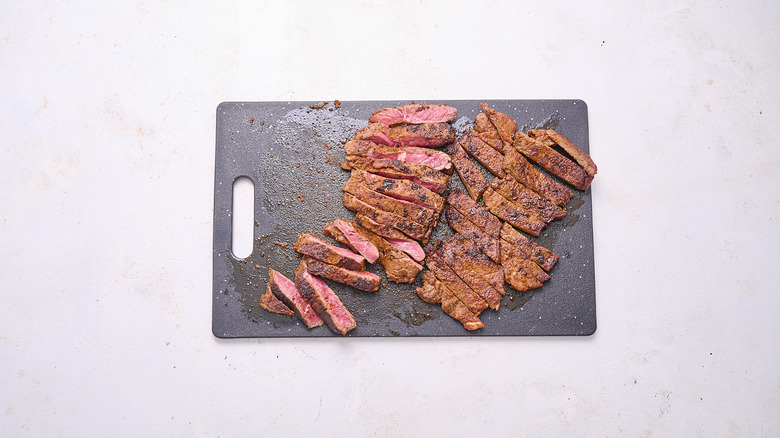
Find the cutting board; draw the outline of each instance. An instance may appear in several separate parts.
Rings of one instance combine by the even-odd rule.
[[[292,279],[299,261],[292,247],[299,233],[310,231],[322,236],[323,225],[337,218],[354,219],[354,214],[341,205],[342,187],[350,175],[339,167],[345,156],[343,145],[368,119],[375,110],[412,102],[406,101],[352,101],[338,102],[225,102],[217,106],[214,201],[212,329],[215,336],[222,338],[249,337],[339,337],[325,326],[309,329],[294,317],[270,313],[258,306],[259,297],[265,292],[270,267]],[[326,280],[355,318],[358,325],[346,337],[387,336],[496,336],[591,335],[596,329],[595,283],[591,193],[573,190],[575,196],[566,208],[568,216],[552,224],[535,241],[562,257],[550,273],[552,277],[542,288],[522,293],[508,288],[499,311],[487,310],[480,315],[485,328],[467,332],[461,324],[444,314],[440,307],[422,302],[413,291],[420,284],[397,284],[388,282],[379,264],[368,268],[383,277],[383,287],[376,293],[366,293]],[[520,129],[552,128],[566,136],[587,153],[589,149],[587,105],[581,100],[488,100],[483,102],[515,119]],[[233,182],[242,176],[254,181],[254,240],[252,254],[243,259],[233,256],[231,242]],[[478,100],[428,102],[449,104],[459,110],[454,125],[458,131],[468,130],[481,109]],[[445,239],[452,235],[442,216],[431,239]],[[455,172],[450,181],[450,187],[463,187]]]

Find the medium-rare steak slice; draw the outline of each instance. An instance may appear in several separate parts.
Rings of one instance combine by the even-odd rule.
[[[503,177],[505,174],[503,167],[504,158],[502,154],[481,139],[475,131],[468,131],[459,139],[459,143],[467,153],[479,162],[492,173],[499,177]]]
[[[273,294],[283,303],[295,313],[308,328],[313,328],[322,325],[324,322],[311,306],[309,302],[301,293],[292,281],[273,269],[269,269],[269,279],[268,286]]]
[[[294,250],[302,254],[308,255],[314,258],[330,264],[357,271],[365,270],[365,258],[347,249],[328,244],[310,233],[305,233],[299,235],[294,245]]]
[[[487,116],[489,120],[495,127],[502,141],[507,145],[512,143],[514,136],[517,131],[517,124],[511,117],[503,113],[498,112],[491,108],[486,103],[481,103],[480,105],[482,109]]]
[[[443,259],[441,255],[441,241],[435,241],[426,248],[426,257],[425,264],[436,276],[444,285],[448,289],[476,315],[478,315],[489,306],[487,302],[477,293],[470,288],[449,266]]]
[[[383,266],[388,280],[397,283],[413,283],[423,267],[402,251],[394,247],[383,238],[367,229],[358,225],[357,229],[370,238],[380,251],[380,262]]]
[[[402,147],[388,146],[383,144],[379,144],[366,140],[350,140],[345,145],[345,150],[348,155],[364,156],[370,158],[380,158],[396,160],[424,165],[451,174],[452,166],[450,158],[445,152],[428,148]]]
[[[469,310],[462,302],[437,279],[432,271],[426,270],[421,276],[421,286],[414,290],[420,298],[424,301],[432,304],[441,303],[442,309],[445,313],[463,324],[464,328],[468,330],[476,330],[485,326],[474,313]]]
[[[366,292],[374,292],[380,289],[381,281],[381,277],[369,271],[354,271],[342,268],[334,265],[328,264],[305,255],[303,259],[306,263],[307,269],[310,274],[316,275],[322,277],[347,285]]]
[[[537,216],[547,223],[564,218],[568,213],[549,200],[541,196],[520,184],[512,178],[496,178],[491,183],[491,187],[497,192],[509,200],[528,211],[534,211]]]
[[[393,213],[397,215],[418,223],[426,227],[435,225],[439,215],[435,211],[410,202],[391,197],[370,189],[354,178],[350,178],[341,190],[351,194],[360,200],[381,210]]]
[[[446,219],[452,229],[468,238],[486,255],[495,262],[500,262],[500,240],[490,236],[483,230],[470,221],[466,215],[464,215],[450,205],[445,208]]]
[[[534,140],[521,132],[515,136],[514,147],[521,153],[538,164],[551,173],[567,182],[579,190],[586,190],[589,186],[593,179],[580,165],[561,154],[552,148]]]
[[[531,275],[542,283],[552,278],[541,267],[534,262],[520,249],[512,245],[501,245],[501,264],[506,267],[517,266],[521,266],[525,272]]]
[[[403,179],[388,178],[361,170],[353,170],[351,177],[370,189],[391,197],[413,203],[440,213],[444,205],[444,197],[409,180]]]
[[[545,138],[549,139],[551,143],[559,145],[562,148],[591,176],[595,176],[597,172],[597,167],[589,155],[585,153],[566,137],[551,129],[546,130],[537,129],[527,131],[531,137],[537,139]]]
[[[301,262],[295,274],[295,284],[298,289],[309,301],[312,307],[329,328],[336,333],[343,335],[356,327],[356,322],[354,318],[341,301],[334,291],[331,290],[324,281],[308,272],[305,260]]]
[[[370,263],[375,263],[379,257],[379,253],[376,247],[367,237],[362,235],[357,231],[352,223],[341,219],[337,219],[325,225],[323,230],[324,234],[346,245],[356,252],[360,254]]]
[[[498,266],[493,263],[482,253],[474,247],[470,251],[465,249],[458,240],[450,239],[441,245],[441,250],[438,254],[441,258],[452,270],[465,283],[475,292],[484,299],[490,308],[498,310],[503,294],[503,283],[500,292],[484,276],[494,275],[493,266]]]
[[[446,189],[449,179],[449,175],[424,165],[396,160],[384,159],[379,159],[349,155],[341,165],[342,169],[349,170],[358,169],[391,178],[408,179],[417,184],[435,192],[440,194]]]
[[[408,236],[416,240],[426,242],[433,227],[426,227],[418,223],[392,213],[377,209],[348,193],[344,193],[343,198],[343,205],[350,210],[362,214],[380,224],[394,227]]]
[[[457,115],[457,109],[446,105],[436,104],[407,104],[396,107],[381,109],[374,112],[369,119],[369,123],[383,123],[387,125],[393,125],[403,123],[417,124],[424,123],[441,123],[452,122]]]
[[[354,138],[360,140],[366,140],[391,146],[432,147],[437,147],[442,146],[455,140],[456,131],[450,124],[446,123],[401,124],[400,125],[388,126],[382,123],[371,123],[357,131]]]
[[[522,155],[513,148],[506,148],[504,159],[504,170],[516,180],[535,192],[548,199],[557,205],[563,207],[574,197],[573,193],[567,188],[539,170],[528,162]]]
[[[477,166],[469,157],[458,142],[449,144],[446,148],[446,151],[450,156],[457,173],[467,190],[469,194],[475,201],[479,199],[489,185]]]
[[[499,238],[502,224],[501,220],[484,208],[480,206],[471,198],[458,189],[451,189],[447,197],[447,203],[453,207],[490,236],[495,238]]]
[[[490,187],[484,193],[483,199],[489,211],[523,231],[535,236],[539,236],[542,230],[546,228],[547,224],[532,212],[522,210],[518,205],[505,198]]]
[[[284,315],[293,316],[295,313],[274,295],[271,290],[270,283],[268,284],[266,292],[260,297],[259,302],[259,306],[273,313],[284,314]]]
[[[370,218],[358,213],[355,218],[359,224],[369,230],[385,238],[386,241],[398,249],[406,253],[415,260],[419,262],[423,260],[425,256],[423,249],[417,241],[411,239],[393,227],[380,224],[374,221]]]
[[[513,228],[510,224],[504,223],[501,232],[501,240],[510,244],[515,248],[519,249],[526,253],[528,257],[546,271],[550,271],[559,259],[559,256],[550,250],[541,246]]]

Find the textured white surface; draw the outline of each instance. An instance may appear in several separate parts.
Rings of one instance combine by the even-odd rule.
[[[0,436],[305,436],[486,436],[780,436],[780,273],[776,251],[780,237],[780,2],[667,1],[627,4],[607,2],[365,2],[336,6],[318,2],[1,2],[0,11]],[[225,100],[582,98],[589,104],[591,152],[600,170],[593,187],[599,329],[589,338],[218,340],[211,335],[211,229],[215,107]]]

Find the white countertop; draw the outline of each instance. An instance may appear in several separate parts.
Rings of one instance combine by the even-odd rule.
[[[532,3],[487,2],[363,2],[338,7],[318,2],[197,2],[56,2],[4,2],[0,29],[0,436],[488,436],[775,436],[780,434],[780,275],[777,253],[780,229],[780,2],[650,2],[643,9],[605,2]],[[216,339],[211,332],[211,258],[215,109],[222,100],[490,99],[579,98],[588,103],[591,153],[600,170],[593,184],[598,329],[592,337],[461,339]]]

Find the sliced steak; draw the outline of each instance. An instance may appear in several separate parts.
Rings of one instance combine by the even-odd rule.
[[[532,274],[526,271],[522,259],[510,259],[503,263],[502,265],[505,275],[506,282],[514,289],[520,292],[542,287],[543,283]],[[534,263],[526,260],[529,263],[533,264]]]
[[[500,240],[490,236],[483,230],[470,221],[466,215],[464,215],[450,205],[445,208],[446,219],[450,227],[460,234],[471,240],[475,246],[479,248],[483,253],[495,262],[500,262]]]
[[[294,249],[301,254],[308,255],[324,262],[344,268],[359,271],[365,270],[365,258],[347,249],[328,244],[310,233],[305,233],[299,235],[294,245]]]
[[[489,119],[486,113],[483,112],[478,114],[475,118],[475,130],[482,136],[487,139],[497,140],[501,142],[503,151],[503,142],[499,133],[497,129]]]
[[[350,140],[345,145],[345,150],[348,155],[352,155],[378,159],[382,158],[420,164],[451,174],[452,165],[449,156],[444,152],[428,148],[404,147],[387,146],[387,145],[374,143],[367,140]]]
[[[291,309],[282,302],[272,293],[271,288],[269,282],[266,292],[260,297],[259,302],[260,307],[264,308],[270,312],[292,316],[295,314]]]
[[[455,245],[460,246],[463,250],[473,261],[474,269],[480,271],[480,276],[489,283],[497,292],[503,296],[505,292],[504,287],[504,276],[499,263],[493,261],[484,254],[474,242],[458,232],[457,233],[449,239]]]
[[[388,280],[397,283],[413,283],[423,267],[412,259],[407,254],[388,243],[385,239],[365,228],[358,225],[357,228],[360,232],[368,236],[380,251],[380,257],[379,261],[383,266]]]
[[[441,245],[441,250],[438,254],[441,258],[452,270],[465,283],[487,303],[489,308],[498,309],[503,295],[503,274],[500,292],[484,276],[494,274],[494,267],[498,266],[490,261],[481,251],[472,247],[470,251],[464,248],[457,239],[449,239]]]
[[[388,126],[382,123],[371,123],[365,127],[359,129],[355,135],[355,139],[362,140],[367,140],[377,143],[393,146],[434,147],[442,146],[455,140],[456,131],[450,124],[446,123],[401,124],[400,125]]]
[[[426,270],[421,275],[421,285],[415,289],[415,293],[426,303],[435,304],[441,303],[441,288],[437,286],[438,281],[432,271]]]
[[[334,291],[329,288],[326,283],[316,276],[310,274],[307,269],[306,262],[302,260],[295,274],[295,284],[298,289],[309,301],[312,307],[329,328],[336,333],[343,335],[356,327],[356,321],[349,311],[348,311]]]
[[[505,153],[506,149],[511,148],[511,143],[505,146],[504,142],[499,138],[492,138],[486,133],[479,132],[475,130],[475,131],[481,140],[489,145],[493,148],[500,153]]]
[[[421,277],[421,286],[414,290],[422,300],[432,304],[441,303],[443,312],[462,323],[465,329],[470,330],[476,330],[485,326],[474,313],[470,311],[466,305],[462,302],[438,280],[432,271],[426,270]]]
[[[528,257],[546,271],[550,271],[559,259],[559,256],[553,252],[532,241],[532,240],[516,230],[509,223],[504,223],[501,232],[501,240],[510,244],[515,248],[519,249],[526,253]]]
[[[425,264],[436,276],[444,285],[448,289],[461,301],[465,304],[472,313],[478,315],[489,306],[487,302],[477,293],[470,288],[449,266],[440,255],[442,242],[436,241],[426,248],[426,257]]]
[[[558,145],[562,148],[591,176],[595,176],[597,172],[597,167],[589,155],[585,153],[566,137],[549,128],[548,130],[529,130],[528,132],[531,137],[536,139],[547,138],[554,144]]]
[[[452,122],[457,115],[457,109],[446,105],[434,104],[407,104],[396,107],[382,109],[374,112],[369,119],[369,123],[383,123],[387,125],[393,125],[403,123],[417,124],[424,123],[441,123]]]
[[[403,179],[388,178],[361,170],[353,170],[351,177],[370,189],[391,197],[416,204],[421,206],[438,212],[442,211],[444,204],[444,197],[409,180]]]
[[[382,225],[390,226],[402,232],[413,239],[420,241],[427,241],[433,227],[426,227],[418,223],[392,213],[377,209],[348,193],[344,193],[343,198],[343,203],[346,208],[350,210],[363,215]]]
[[[360,200],[381,210],[393,213],[427,227],[435,224],[438,219],[438,215],[434,210],[406,201],[391,197],[370,189],[354,178],[350,178],[341,190],[351,194]]]
[[[492,188],[507,199],[529,211],[534,211],[536,215],[546,223],[564,218],[568,213],[559,207],[551,201],[541,196],[522,185],[512,178],[496,178],[491,183]]]
[[[486,191],[483,197],[485,204],[489,211],[498,217],[508,222],[517,228],[534,236],[539,236],[542,230],[546,228],[547,224],[532,212],[524,210],[489,187]]]
[[[423,249],[417,241],[413,240],[406,236],[401,232],[391,226],[383,225],[362,214],[357,214],[356,219],[359,224],[369,230],[385,238],[386,241],[398,249],[406,253],[415,260],[419,262],[423,260],[425,256]]]
[[[357,231],[352,223],[341,219],[338,219],[327,224],[323,230],[324,234],[346,245],[356,252],[360,254],[370,263],[375,263],[379,257],[379,253],[376,247],[367,237],[362,235]]]
[[[528,162],[522,155],[513,148],[507,148],[504,157],[504,170],[516,180],[535,192],[548,199],[557,205],[563,207],[574,197],[573,193],[567,188],[539,170]]]
[[[475,131],[468,131],[460,138],[459,143],[467,153],[479,162],[493,174],[499,177],[503,177],[505,173],[503,166],[504,159],[503,155],[480,138]]]
[[[396,160],[371,158],[349,155],[341,165],[343,169],[348,170],[361,169],[382,176],[393,178],[408,179],[421,186],[440,194],[446,189],[449,179],[449,175],[424,165]]]
[[[447,203],[453,207],[490,236],[494,238],[499,238],[502,224],[501,220],[477,203],[458,189],[452,189],[447,196]]]
[[[520,249],[512,245],[501,245],[501,264],[504,266],[522,266],[523,270],[541,282],[548,281],[551,277],[538,265]]]
[[[322,277],[347,285],[366,292],[374,292],[380,289],[381,283],[381,277],[368,271],[354,271],[342,268],[334,265],[328,264],[305,255],[303,259],[306,263],[307,269],[310,274],[316,275]]]
[[[480,199],[488,184],[478,167],[469,157],[459,142],[455,142],[446,147],[446,152],[450,155],[453,164],[457,173],[467,190],[469,194],[475,201]]]
[[[268,287],[271,291],[273,295],[289,308],[299,317],[308,328],[313,328],[322,325],[324,322],[311,306],[309,302],[301,293],[292,281],[273,269],[269,269],[269,280]]]
[[[511,117],[503,113],[498,112],[491,108],[486,103],[481,103],[480,106],[490,121],[496,129],[501,140],[507,145],[512,143],[514,136],[517,131],[517,124]]]
[[[593,176],[588,174],[580,165],[561,154],[554,149],[540,142],[534,140],[521,132],[518,132],[515,137],[514,146],[517,150],[530,159],[538,164],[549,172],[567,182],[579,190],[586,190],[589,186],[593,179]]]

